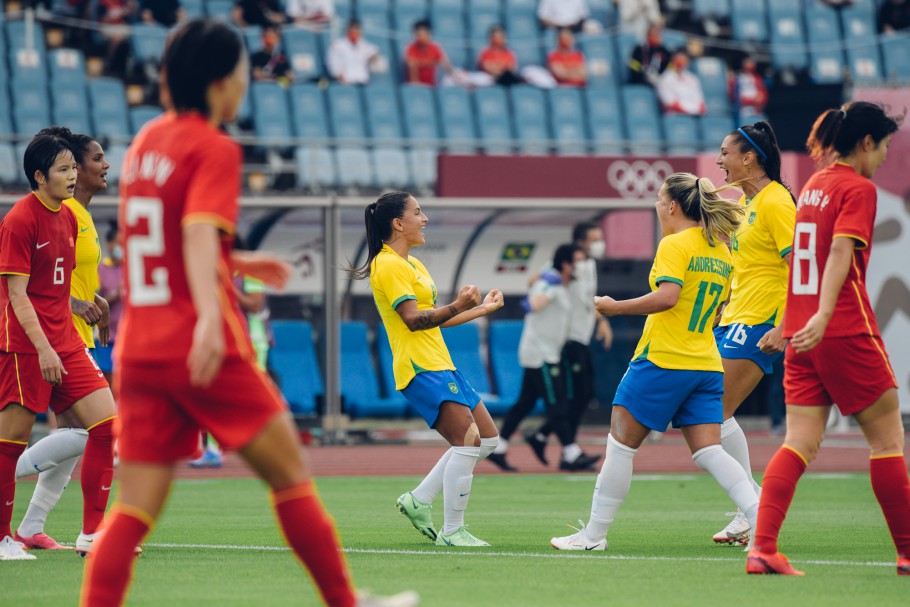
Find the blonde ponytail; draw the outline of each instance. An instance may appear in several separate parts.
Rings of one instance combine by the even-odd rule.
[[[699,178],[690,173],[674,173],[666,179],[667,191],[671,199],[679,203],[686,217],[703,223],[708,243],[729,242],[732,234],[738,229],[744,215],[744,209],[738,202],[721,197],[719,193],[727,189],[740,188],[742,181],[716,188],[708,178]]]

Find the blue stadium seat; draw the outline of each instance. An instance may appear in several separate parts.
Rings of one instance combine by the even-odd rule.
[[[471,70],[475,69],[477,57],[466,43],[464,38],[445,35],[446,36],[434,36],[434,41],[441,46],[451,64],[455,68],[467,69]],[[438,70],[437,77],[442,73]],[[401,54],[404,55],[404,48]],[[401,61],[404,62],[404,56]]]
[[[107,177],[110,182],[115,183],[119,181],[122,168],[127,151],[127,145],[120,143],[112,143],[107,146],[105,150],[105,159],[110,166]]]
[[[910,81],[910,34],[903,32],[884,37],[883,36],[881,44],[884,61],[884,74],[886,79],[891,82],[906,82]]]
[[[425,19],[429,17],[429,4],[427,0],[395,0],[393,12],[394,12],[395,27],[399,35],[411,31],[414,23],[419,20]]]
[[[263,48],[263,43],[262,39],[263,31],[263,27],[256,25],[248,25],[241,29],[242,36],[249,55],[257,52]]]
[[[587,126],[590,140],[596,154],[620,154],[624,152],[626,136],[622,118],[623,113],[618,88],[611,86],[588,86],[584,91],[584,96],[587,108]]]
[[[133,51],[135,58],[141,62],[151,62],[157,64],[159,61],[163,52],[168,33],[168,29],[163,26],[146,24],[135,24],[133,28],[131,40]]]
[[[295,162],[297,170],[297,185],[317,191],[336,186],[337,180],[333,154],[326,147],[319,145],[298,147],[295,151]]]
[[[363,26],[363,31],[372,35],[382,37],[387,37],[393,32],[388,6],[388,2],[384,2],[380,5],[372,6],[365,6],[360,2],[358,14]]]
[[[623,102],[626,130],[633,153],[644,154],[653,154],[659,152],[663,144],[663,138],[661,130],[660,113],[657,97],[654,89],[647,85],[625,85],[621,92]]]
[[[422,190],[430,190],[435,184],[437,180],[438,153],[436,148],[416,147],[409,151],[410,160],[414,173],[415,186]]]
[[[712,152],[717,151],[720,147],[725,137],[737,128],[732,118],[728,116],[714,115],[702,116],[699,122],[700,130],[700,138],[702,142],[703,151]]]
[[[85,84],[72,84],[68,86],[55,87],[52,97],[52,120],[54,124],[67,127],[75,133],[91,134],[91,130]]]
[[[294,83],[289,90],[291,110],[296,129],[295,131],[298,137],[309,140],[321,140],[329,138],[329,128],[328,117],[323,90],[318,84],[308,83]]]
[[[257,137],[273,139],[285,139],[293,136],[293,132],[286,90],[276,82],[259,81],[252,83],[250,89],[253,114],[254,131]]]
[[[504,415],[518,398],[523,376],[523,370],[519,363],[518,356],[518,347],[524,322],[520,320],[504,320],[489,322],[488,348],[490,365],[499,401],[493,406],[488,408],[492,415]]]
[[[19,174],[18,162],[16,160],[14,147],[11,143],[5,142],[0,142],[0,183],[9,184],[18,183],[25,178]]]
[[[619,24],[618,11],[614,0],[588,0],[587,4],[590,11],[591,17],[603,25],[607,28],[613,28]],[[528,4],[531,0],[506,0],[513,2],[519,2],[523,4]]]
[[[377,46],[379,50],[379,56],[370,67],[370,78],[373,83],[385,82],[392,83],[398,83],[401,79],[402,61],[399,54],[396,49],[396,46],[390,38],[372,35],[374,36],[365,36],[365,39]]]
[[[342,147],[335,150],[335,163],[338,168],[337,181],[339,186],[347,188],[365,188],[373,186],[375,182],[370,154],[366,148],[356,147]]]
[[[590,85],[606,84],[615,85],[618,81],[625,80],[625,62],[628,58],[628,54],[623,61],[618,62],[612,40],[604,34],[581,38],[580,49],[585,56],[588,81]],[[621,74],[615,72],[622,65]]]
[[[130,121],[133,133],[136,134],[148,122],[161,115],[163,112],[161,108],[157,106],[152,106],[144,105],[131,108],[130,111]]]
[[[698,125],[700,119],[695,116],[664,114],[663,119],[663,128],[667,145],[667,153],[672,154],[694,154],[700,151],[702,146]]]
[[[293,28],[284,30],[283,37],[283,45],[296,80],[309,80],[317,78],[323,74],[323,61],[320,51],[320,34],[306,29]]]
[[[373,83],[363,88],[363,95],[366,106],[369,125],[369,131],[372,138],[379,145],[393,145],[399,143],[403,136],[401,114],[398,102],[398,89],[396,85],[381,83]]]
[[[443,137],[446,141],[446,147],[452,152],[475,152],[477,141],[477,132],[472,107],[470,94],[462,87],[445,87],[436,89],[440,118],[440,126]]]
[[[354,14],[353,6],[354,0],[334,0],[335,17],[340,23],[345,24]]]
[[[394,189],[406,189],[413,184],[408,156],[401,147],[393,147],[377,146],[372,152],[375,180],[372,185],[381,190]]]
[[[586,131],[584,121],[585,112],[583,108],[581,91],[576,88],[563,87],[549,90],[549,101],[552,138],[557,142],[557,151],[564,155],[580,155],[586,152]]]
[[[234,2],[231,0],[206,0],[206,10],[208,17],[219,21],[231,23],[231,13]]]
[[[89,99],[89,107],[94,127],[93,134],[98,137],[129,137],[131,133],[128,122],[128,115],[124,87],[122,81],[111,78],[97,78],[89,81],[88,85]]]
[[[7,44],[10,51],[10,58],[12,59],[14,49],[23,49],[27,48],[26,40],[27,36],[28,28],[25,21],[20,20],[6,22],[4,25],[6,33]],[[33,47],[43,58],[46,54],[46,49],[43,29],[37,20],[31,30]]]
[[[431,21],[433,28],[433,36],[436,43],[441,45],[453,66],[464,68],[472,68],[477,56],[472,56],[467,42],[468,38],[463,9],[461,6],[440,5],[434,2],[431,12]]]
[[[545,65],[539,32],[539,27],[534,6],[516,6],[512,3],[507,3],[505,23],[508,39],[508,45],[517,56],[519,67],[531,65]]]
[[[708,114],[729,114],[731,111],[729,97],[726,66],[722,60],[716,57],[701,57],[692,62],[692,70],[698,75],[702,85]]]
[[[688,35],[684,32],[677,30],[665,29],[662,34],[662,42],[665,48],[672,52],[679,50],[685,50],[688,42]]]
[[[181,0],[180,4],[185,12],[188,19],[193,19],[205,17],[205,4],[203,0]]]
[[[474,96],[477,117],[478,133],[487,154],[507,154],[511,152],[511,143],[513,136],[509,121],[510,109],[504,87],[494,86],[479,89],[475,91]]]
[[[276,320],[270,322],[275,339],[274,345],[270,348],[268,356],[268,365],[277,378],[279,386],[293,413],[300,415],[314,415],[317,411],[317,399],[324,395],[324,388],[313,339],[311,325],[308,321]]]
[[[11,109],[9,103],[0,104],[0,136],[8,136],[14,134],[15,132],[10,111]],[[2,95],[5,101],[7,99],[5,90],[0,90],[0,95]]]
[[[441,330],[442,334],[455,366],[464,376],[479,395],[487,408],[498,406],[499,398],[492,393],[489,373],[481,357],[480,337],[477,325],[473,323],[469,323]]]
[[[695,19],[702,19],[706,17],[711,17],[721,19],[727,19],[730,15],[730,7],[729,0],[693,0],[692,7],[692,17]]]
[[[843,50],[840,45],[842,37],[836,9],[827,6],[817,5],[806,11],[805,16],[807,32],[807,37],[810,47],[810,74],[813,81],[821,84],[843,82],[845,65]]]
[[[402,105],[404,114],[407,118],[404,123],[406,134],[411,141],[428,143],[434,147],[438,146],[439,132],[439,124],[433,92],[431,88],[419,85],[402,85],[400,89]]]
[[[802,21],[802,9],[792,4],[788,7],[779,7],[772,5],[769,16],[771,37],[772,63],[777,70],[788,68],[802,70],[808,67]]]
[[[377,354],[379,375],[383,396],[391,401],[397,401],[408,410],[411,415],[415,414],[404,395],[397,391],[395,387],[393,358],[387,332],[382,322],[378,322],[376,329],[376,350]]]
[[[84,87],[86,83],[85,61],[82,51],[76,49],[62,48],[51,50],[48,55],[48,65],[50,73],[50,77],[56,86],[65,86],[80,85]]]
[[[10,66],[11,80],[21,83],[35,83],[46,84],[48,79],[46,65],[45,56],[33,49],[12,49],[9,58]]]
[[[549,150],[548,142],[552,139],[547,118],[548,113],[546,95],[542,89],[528,85],[516,85],[509,88],[512,109],[513,131],[517,136],[519,150],[523,154],[547,154]]]
[[[488,45],[489,33],[491,27],[498,24],[503,25],[502,15],[499,10],[493,10],[488,7],[481,8],[477,7],[468,10],[467,15],[470,42],[473,50],[473,54],[475,58],[481,49]]]
[[[883,78],[883,69],[879,51],[878,41],[876,37],[867,37],[851,40],[847,50],[847,62],[854,82],[867,84],[880,82]]]
[[[639,42],[633,34],[626,33],[622,33],[614,37],[616,59],[614,64],[619,71],[617,80],[621,83],[627,83],[629,74],[628,64],[635,48]]]
[[[877,36],[877,32],[875,10],[872,5],[866,4],[856,4],[840,9],[840,13],[844,35],[844,39],[848,41]]]
[[[50,111],[47,87],[42,83],[18,83],[14,82],[13,87],[15,94],[12,98],[13,105],[12,116],[16,133],[30,137],[50,124]]]
[[[731,21],[733,37],[736,40],[754,42],[768,40],[768,31],[767,16],[764,3],[757,3],[753,0],[731,0]]]
[[[359,92],[355,87],[340,85],[333,85],[328,88],[328,105],[330,109],[330,117],[335,138],[342,141],[364,140],[367,136],[364,114]],[[345,166],[343,163],[338,166]]]
[[[366,324],[360,321],[345,321],[340,324],[341,363],[339,367],[339,379],[341,395],[344,400],[345,411],[353,417],[403,417],[408,407],[398,398],[385,398],[380,396],[377,376],[368,344]]]

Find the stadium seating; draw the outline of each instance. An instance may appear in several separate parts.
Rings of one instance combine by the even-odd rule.
[[[588,86],[584,91],[584,98],[586,102],[587,110],[586,114],[588,121],[587,127],[594,151],[598,154],[618,154],[624,151],[624,143],[627,139],[622,118],[623,113],[618,88],[610,86],[606,87]]]
[[[301,146],[295,149],[295,163],[297,170],[298,186],[307,187],[316,191],[336,186],[337,180],[333,155],[325,146]]]
[[[12,144],[5,142],[0,142],[0,183],[11,184],[20,182],[25,178],[20,175],[14,147]]]
[[[861,3],[843,8],[840,12],[846,49],[848,66],[854,81],[860,83],[877,83],[883,78],[883,69],[879,52],[874,9],[871,5]]]
[[[488,338],[490,367],[499,401],[487,407],[492,415],[504,415],[518,398],[523,376],[523,370],[518,361],[518,347],[523,326],[523,320],[490,321]]]
[[[312,334],[312,325],[306,321],[276,320],[270,323],[275,337],[274,344],[269,350],[268,361],[269,366],[277,378],[279,386],[293,413],[300,415],[314,415],[317,411],[317,399],[324,395],[322,375],[320,371]]]
[[[692,66],[693,71],[699,76],[702,86],[708,113],[713,115],[730,114],[731,110],[729,98],[726,66],[721,59],[714,57],[701,57],[693,61]]]
[[[647,85],[625,85],[622,89],[621,93],[623,101],[625,124],[631,150],[638,154],[654,154],[659,152],[663,139],[661,131],[660,114],[657,98],[653,88]]]
[[[341,85],[331,85],[328,90],[328,106],[330,110],[330,118],[334,137],[341,142],[361,141],[366,139],[367,135],[363,109],[358,88]]]
[[[247,48],[248,53],[252,54],[260,51],[263,47],[262,37],[263,31],[262,27],[257,25],[248,25],[241,30],[244,42]]]
[[[662,42],[665,48],[672,52],[679,50],[686,50],[688,40],[688,36],[685,32],[667,29],[663,31],[662,38]]]
[[[134,57],[141,62],[151,62],[157,64],[160,59],[163,52],[168,32],[167,28],[158,25],[140,24],[135,24],[133,28],[131,39],[133,49]]]
[[[723,19],[728,19],[730,15],[730,5],[729,0],[693,0],[692,7],[692,16],[696,19],[712,18]]]
[[[394,8],[394,24],[399,34],[411,31],[415,22],[428,18],[429,14],[429,8],[427,0],[396,0]]]
[[[105,150],[105,159],[109,166],[107,179],[112,183],[117,183],[119,180],[127,150],[127,145],[120,143],[110,143]]]
[[[373,151],[374,180],[372,186],[379,189],[392,187],[400,189],[405,189],[414,183],[411,173],[409,158],[405,151],[400,147],[384,146],[377,146]]]
[[[393,358],[388,339],[388,335],[382,322],[378,322],[376,328],[376,349],[380,381],[382,388],[382,393],[384,397],[391,401],[398,401],[411,415],[415,414],[405,397],[395,389]]]
[[[51,80],[55,86],[76,86],[80,85],[84,88],[86,84],[85,60],[82,51],[74,49],[63,48],[50,51],[48,55],[48,64]]]
[[[123,83],[119,80],[111,78],[97,78],[89,81],[88,86],[90,109],[93,125],[93,134],[98,137],[129,138],[131,131],[128,122],[127,107]]]
[[[294,28],[285,30],[283,36],[284,49],[296,79],[300,81],[312,80],[319,77],[323,72],[323,61],[320,49],[320,34],[306,29]]]
[[[814,82],[821,84],[837,83],[843,81],[845,67],[843,50],[840,45],[841,35],[837,12],[834,8],[823,6],[815,6],[806,11],[805,16],[807,37],[810,47],[810,76]]]
[[[398,87],[392,84],[380,83],[373,83],[363,88],[363,96],[367,111],[370,136],[380,145],[387,145],[399,144],[402,137],[401,112],[398,102]]]
[[[295,83],[289,88],[290,105],[297,136],[308,141],[328,139],[330,134],[328,117],[323,90],[317,84],[305,83]]]
[[[509,94],[511,102],[513,125],[513,131],[517,136],[519,151],[524,154],[545,154],[549,151],[547,142],[552,139],[547,119],[548,111],[545,92],[541,89],[527,85],[517,85],[509,88]]]
[[[679,115],[666,114],[662,116],[663,128],[666,137],[667,147],[667,152],[671,154],[695,154],[702,148],[698,125],[699,117]]]
[[[293,135],[286,90],[275,82],[260,81],[252,83],[250,87],[254,121],[254,130],[257,136],[266,139],[285,139]]]
[[[896,81],[905,83],[910,82],[910,34],[904,33],[883,37],[881,44],[882,55],[884,59],[884,75],[888,81]]]
[[[520,67],[531,65],[544,65],[545,63],[539,37],[537,17],[533,6],[515,6],[514,1],[507,5],[505,16],[505,23],[508,39],[508,45],[516,55]]]
[[[375,182],[370,154],[367,148],[359,147],[341,147],[335,150],[335,158],[336,166],[340,168],[337,172],[337,182],[340,187],[357,189],[371,187]]]
[[[203,0],[181,0],[180,4],[185,12],[188,19],[200,18],[205,16],[205,4]]]
[[[613,64],[619,72],[618,75],[618,81],[622,83],[628,82],[629,74],[628,63],[635,48],[639,42],[633,34],[624,33],[617,36],[613,40],[616,46],[615,53],[615,60]]]
[[[631,48],[628,55],[618,55],[625,58],[622,62],[617,60],[617,54],[614,50],[611,38],[601,35],[581,38],[580,47],[585,57],[589,85],[613,85],[619,80],[625,81],[628,71],[625,67],[625,62],[631,54]]]
[[[378,380],[370,352],[367,328],[366,324],[360,321],[345,321],[340,324],[340,341],[341,359],[339,367],[340,392],[344,402],[344,410],[353,417],[368,417],[379,416],[400,417],[405,415],[407,406],[400,398],[380,396]]]
[[[148,122],[162,114],[162,108],[155,106],[138,106],[130,109],[130,121],[133,134],[138,133],[141,128]]]
[[[404,114],[407,118],[404,122],[407,137],[413,142],[431,143],[434,147],[438,145],[439,133],[439,123],[435,101],[432,89],[418,85],[403,85],[400,89],[402,106]]]
[[[446,87],[437,89],[437,96],[440,118],[441,133],[446,140],[446,146],[451,152],[469,153],[475,151],[477,136],[470,95],[465,89],[458,87]]]
[[[66,127],[76,133],[92,133],[90,124],[85,84],[72,84],[64,87],[55,87],[55,91],[51,97],[52,103],[52,120],[54,124]]]
[[[12,99],[13,103],[12,115],[16,134],[30,137],[50,124],[50,111],[47,87],[42,83],[23,83],[19,84],[15,84],[15,95]]]
[[[478,131],[484,150],[488,154],[507,154],[511,152],[511,142],[513,135],[510,127],[508,99],[505,90],[501,87],[489,87],[476,90],[474,96],[476,110]]]
[[[585,153],[586,130],[584,120],[585,114],[582,99],[582,91],[576,88],[563,87],[549,91],[550,126],[558,153],[565,155],[575,154],[579,155]]]
[[[790,3],[786,7],[772,4],[769,17],[770,21],[772,56],[772,64],[778,70],[790,68],[800,70],[807,68],[808,64],[805,48],[805,37],[803,32],[802,15],[802,9]]]
[[[231,11],[234,4],[233,0],[207,0],[206,5],[206,10],[208,17],[225,22],[231,22]]]
[[[40,53],[34,49],[16,48],[11,49],[9,58],[10,62],[10,66],[11,78],[14,84],[23,83],[32,83],[47,84],[47,72],[45,55]]]
[[[481,358],[481,347],[478,326],[473,323],[468,323],[442,330],[443,337],[456,369],[460,371],[479,395],[488,409],[492,407],[496,409],[499,403],[499,398],[492,393],[488,370]]]
[[[758,42],[768,40],[768,33],[767,14],[763,2],[756,2],[752,0],[731,0],[731,21],[733,38],[740,41],[749,42]]]
[[[409,151],[410,160],[413,171],[414,182],[416,187],[422,190],[430,190],[437,180],[437,169],[438,157],[437,150],[433,148],[421,147],[416,147]]]
[[[736,126],[732,118],[728,116],[710,115],[701,117],[699,122],[700,136],[703,151],[713,152],[719,150],[724,138],[734,130]]]

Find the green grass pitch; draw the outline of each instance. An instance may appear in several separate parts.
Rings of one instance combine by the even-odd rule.
[[[723,513],[732,508],[722,492],[708,476],[639,477],[610,532],[607,553],[559,553],[549,547],[549,537],[569,533],[568,523],[587,518],[594,476],[476,476],[467,518],[471,531],[493,545],[472,551],[437,548],[412,528],[394,506],[397,496],[417,482],[415,477],[324,478],[319,481],[322,496],[336,519],[357,585],[382,594],[409,588],[419,590],[425,606],[558,606],[727,605],[887,607],[910,604],[910,579],[895,576],[893,546],[865,475],[809,475],[801,483],[782,537],[782,548],[807,577],[746,576],[742,549],[712,545],[711,535],[728,522]],[[312,585],[281,542],[262,484],[251,480],[178,481],[164,517],[150,538],[138,566],[128,605],[177,607],[181,606],[318,605]],[[76,605],[84,562],[71,552],[38,553],[38,561],[0,563],[4,604],[38,606]],[[74,542],[80,522],[81,494],[74,482],[49,521],[48,532],[62,542]],[[20,520],[33,486],[27,482],[19,485],[14,525]],[[441,498],[434,519],[441,525]]]

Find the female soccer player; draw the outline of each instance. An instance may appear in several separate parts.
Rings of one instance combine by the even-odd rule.
[[[745,208],[746,217],[730,240],[734,269],[730,299],[714,332],[724,368],[724,421],[721,427],[721,443],[725,451],[740,463],[752,479],[752,474],[746,438],[733,414],[758,384],[764,374],[772,374],[774,362],[782,355],[787,343],[781,336],[796,208],[792,195],[782,182],[780,150],[770,124],[761,121],[736,129],[725,138],[716,161],[725,174],[727,184],[738,183],[744,192],[738,203]],[[713,537],[714,542],[746,545],[752,528],[742,512],[737,512],[733,520]],[[756,493],[761,488],[755,483]]]
[[[113,423],[116,411],[110,389],[78,334],[71,316],[70,292],[78,232],[76,217],[62,202],[72,196],[76,183],[76,164],[66,139],[41,133],[29,143],[24,156],[24,169],[34,192],[17,202],[0,225],[0,308],[4,314],[0,326],[0,452],[0,558],[24,558],[19,544],[12,540],[10,529],[17,462],[27,444],[36,413],[46,412],[49,406],[59,415],[70,409],[88,432],[81,478],[84,501],[83,528],[76,541],[77,552],[90,551],[108,500],[113,472]]]
[[[759,500],[745,471],[720,445],[720,425],[722,421],[723,366],[710,330],[717,306],[727,298],[733,265],[731,254],[723,242],[738,228],[743,212],[739,204],[720,198],[709,180],[687,173],[676,173],[668,177],[659,192],[655,207],[663,235],[649,276],[650,293],[631,300],[617,301],[609,297],[596,297],[595,306],[603,315],[648,314],[643,334],[628,369],[616,392],[605,459],[595,486],[590,519],[573,535],[551,538],[552,547],[562,550],[607,550],[606,534],[631,486],[634,455],[651,430],[664,431],[670,422],[681,428],[696,464],[711,474],[752,522],[755,518]]]
[[[123,604],[131,574],[134,548],[148,533],[167,500],[177,463],[195,453],[201,428],[209,430],[226,449],[236,449],[270,486],[272,502],[286,540],[311,573],[325,602],[331,607],[376,604],[356,597],[333,525],[320,501],[285,403],[273,383],[258,369],[231,283],[232,269],[261,278],[269,284],[283,286],[292,269],[272,255],[232,255],[231,247],[238,211],[241,158],[240,147],[219,130],[220,123],[233,119],[244,94],[249,71],[242,42],[228,25],[196,19],[171,33],[161,60],[165,95],[174,110],[144,128],[128,151],[121,181],[120,223],[125,241],[126,306],[115,351],[122,423],[120,439],[121,495],[105,522],[106,531],[87,564],[81,604],[93,607]],[[414,605],[417,597],[409,593],[389,605]]]
[[[470,534],[464,525],[464,514],[470,493],[475,463],[491,454],[499,442],[495,424],[479,396],[453,364],[439,327],[456,326],[494,312],[503,306],[503,296],[499,290],[491,290],[481,303],[477,286],[463,286],[455,301],[437,308],[437,290],[430,274],[417,258],[410,256],[410,249],[425,244],[424,228],[428,220],[416,199],[406,192],[392,192],[381,196],[364,210],[369,257],[361,267],[350,271],[355,278],[369,277],[375,303],[387,332],[392,352],[396,387],[427,422],[451,445],[424,480],[414,490],[401,495],[397,501],[398,508],[420,532],[440,546],[486,546],[490,545]],[[432,503],[442,489],[444,503],[444,526],[438,534],[431,519]]]
[[[97,324],[102,345],[106,344],[109,332],[109,311],[107,302],[96,293],[100,287],[98,269],[101,258],[100,241],[91,215],[88,209],[94,195],[107,187],[106,174],[110,166],[105,160],[103,147],[88,135],[75,134],[65,127],[50,127],[38,133],[57,136],[68,142],[77,166],[77,178],[73,196],[62,202],[76,215],[78,231],[75,248],[76,265],[71,278],[71,306],[74,310],[73,321],[87,349],[94,350],[93,327]],[[75,415],[71,411],[63,412],[57,420],[60,428],[26,450],[20,458],[17,467],[17,480],[38,473],[38,479],[27,511],[13,538],[29,549],[69,550],[73,548],[58,543],[44,532],[44,526],[48,515],[60,499],[75,466],[85,447],[88,435]]]
[[[883,512],[897,550],[897,574],[910,576],[910,483],[903,454],[904,438],[894,375],[881,338],[864,282],[872,244],[877,201],[876,188],[870,180],[885,159],[892,134],[898,130],[901,118],[889,116],[880,105],[859,101],[823,113],[815,122],[806,145],[815,160],[834,160],[830,166],[814,174],[802,189],[798,201],[792,263],[783,336],[791,341],[786,353],[784,383],[787,406],[787,431],[785,441],[766,467],[754,543],[746,564],[747,573],[801,575],[778,550],[778,536],[799,480],[821,445],[830,408],[835,402],[843,415],[855,415],[871,448],[870,473],[872,488]]]

